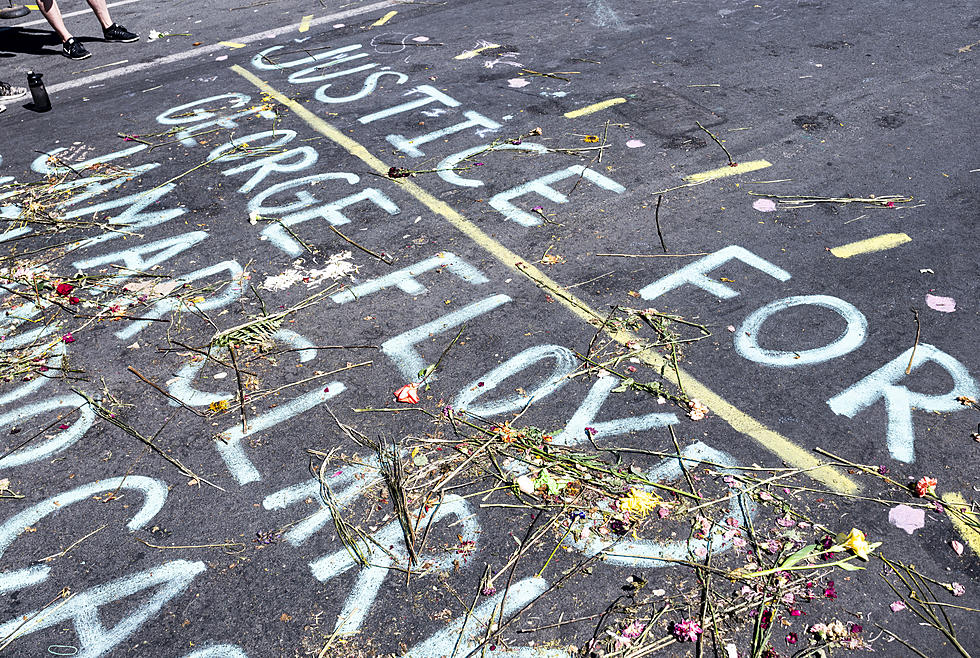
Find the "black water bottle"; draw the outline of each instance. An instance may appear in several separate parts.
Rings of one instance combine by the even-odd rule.
[[[33,99],[34,110],[40,112],[45,112],[51,109],[51,103],[42,79],[42,74],[31,71],[27,73],[29,89]]]

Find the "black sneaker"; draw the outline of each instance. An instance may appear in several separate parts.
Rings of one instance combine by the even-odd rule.
[[[114,23],[107,28],[103,28],[104,39],[109,42],[129,43],[138,41],[141,38],[137,34],[130,32],[123,27],[116,23]]]
[[[0,81],[0,104],[12,102],[25,98],[28,94],[28,89],[21,87],[16,87],[4,82]]]
[[[88,58],[92,55],[84,46],[73,37],[63,43],[63,55],[68,58],[74,60],[83,60]]]

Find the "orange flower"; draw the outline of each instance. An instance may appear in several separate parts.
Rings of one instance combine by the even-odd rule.
[[[403,403],[414,404],[419,402],[418,387],[417,383],[412,382],[403,386],[395,391],[394,395],[397,401]]]
[[[936,479],[929,477],[923,477],[915,484],[915,491],[918,496],[923,497],[929,494],[936,495],[936,487],[938,483]]]

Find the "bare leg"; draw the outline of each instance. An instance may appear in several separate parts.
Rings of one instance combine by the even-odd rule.
[[[113,23],[106,5],[106,0],[86,0],[96,15],[103,28],[109,28]]]
[[[68,31],[64,23],[61,12],[56,0],[38,0],[38,9],[49,23],[62,40],[64,42],[71,38],[72,34]]]

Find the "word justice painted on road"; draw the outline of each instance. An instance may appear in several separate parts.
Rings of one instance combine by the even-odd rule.
[[[410,224],[418,208],[394,181],[372,182],[349,170],[324,170],[320,152],[304,140],[300,125],[278,126],[282,119],[271,101],[235,90],[181,103],[156,115],[158,124],[175,128],[182,148],[199,150],[201,135],[247,128],[251,119],[274,122],[210,148],[204,158],[210,175],[232,182],[245,205],[242,214],[264,221],[256,236],[292,259],[305,253],[301,234],[316,234],[320,220],[333,227],[372,220]],[[542,144],[487,142],[503,125],[428,84],[405,87],[411,76],[374,61],[357,43],[284,61],[274,59],[284,45],[268,47],[250,59],[253,71],[277,75],[332,112],[348,110],[358,126],[381,126],[394,117],[414,113],[448,125],[417,135],[385,134],[387,144],[407,158],[436,157],[439,179],[462,189],[486,185],[480,178],[460,175],[460,164],[475,154],[497,150],[548,151]],[[125,169],[126,176],[91,176],[60,183],[57,190],[72,192],[60,206],[66,219],[111,214],[106,232],[71,244],[72,268],[83,273],[110,266],[122,266],[98,285],[106,293],[131,277],[126,272],[148,271],[188,252],[210,254],[208,230],[195,230],[142,242],[133,232],[169,228],[188,211],[178,203],[165,208],[181,181],[168,179],[145,191],[113,196],[126,179],[149,180],[164,163],[150,162]],[[390,372],[381,381],[419,382],[428,361],[420,346],[434,337],[486,322],[515,301],[488,274],[456,253],[441,251],[385,274],[352,283],[327,297],[337,308],[377,297],[424,297],[433,272],[448,272],[466,303],[448,312],[431,314],[380,344]],[[922,343],[859,378],[843,391],[828,391],[826,401],[833,413],[850,419],[881,402],[888,414],[882,440],[892,458],[907,463],[915,461],[914,413],[956,411],[956,396],[978,396],[977,381],[960,361],[933,345]],[[91,587],[26,625],[21,615],[0,625],[0,637],[23,636],[70,621],[77,632],[78,656],[96,657],[112,651],[183,592],[209,567],[202,561],[174,560]],[[866,343],[869,321],[855,305],[831,295],[802,293],[768,302],[747,314],[733,336],[736,353],[752,363],[774,368],[804,368],[849,355]],[[567,385],[579,362],[568,346],[546,343],[523,347],[470,381],[453,383],[452,407],[484,416],[499,416],[544,403]],[[231,479],[273,517],[321,492],[317,477],[271,491],[248,438],[312,412],[330,400],[350,397],[349,385],[337,377],[220,433],[213,445]],[[69,392],[42,398],[51,380],[39,377],[0,395],[0,427],[8,428],[56,410],[78,415],[43,442],[12,451],[0,460],[0,471],[15,471],[71,450],[93,426],[97,415],[84,398]],[[127,488],[142,503],[125,524],[130,533],[146,526],[168,502],[168,484],[157,478],[132,475],[89,482],[25,507],[0,525],[0,556],[29,527],[53,515],[70,516],[74,505],[98,493]],[[235,256],[176,276],[177,285],[195,283],[213,288],[203,301],[161,299],[113,333],[119,341],[131,341],[160,319],[189,308],[201,311],[225,309],[243,297],[249,275]],[[597,377],[555,438],[563,446],[584,442],[587,426],[595,438],[610,438],[679,424],[676,414],[654,411],[598,420],[617,382]],[[683,286],[694,286],[721,300],[741,294],[708,274],[734,259],[781,282],[791,281],[791,272],[742,246],[729,245],[642,286],[642,299],[657,300]],[[530,179],[492,196],[488,204],[500,218],[526,230],[542,225],[542,217],[522,207],[532,194],[562,205],[570,200],[554,185],[578,176],[601,195],[622,195],[625,186],[580,164]],[[359,572],[336,615],[335,632],[359,631],[369,618],[392,566],[409,556],[397,521],[390,521],[372,535],[391,551]],[[827,345],[800,351],[766,349],[762,337],[783,310],[805,305],[839,315],[847,328]],[[7,335],[3,349],[33,347],[49,368],[58,369],[70,347],[57,338],[65,328],[55,323],[33,328],[33,321],[51,305],[42,300],[0,312]],[[642,540],[619,543],[608,563],[639,568],[661,568],[695,550],[717,553],[732,548],[734,533],[718,528],[698,540],[658,543]],[[460,637],[474,640],[482,633],[475,619],[490,616],[505,599],[497,593],[466,617],[420,641],[406,654],[420,658],[451,653]],[[437,508],[414,510],[425,523],[452,530],[480,549],[479,513],[463,498],[448,495]],[[209,391],[196,382],[204,360],[185,364],[166,386],[174,404],[197,408],[234,398],[233,391]],[[707,459],[730,468],[738,465],[732,456],[700,440],[645,472],[652,482],[669,482],[681,476],[683,462]],[[377,462],[342,469],[332,482],[337,505],[348,506],[379,480]],[[307,562],[311,581],[326,583],[358,566],[341,543]],[[5,565],[0,575],[0,593],[34,589],[51,577],[49,565]],[[284,541],[297,550],[334,520],[329,507],[321,501],[318,511],[290,527]],[[949,392],[926,395],[911,388],[911,373],[929,363],[943,369],[953,381]],[[533,576],[512,584],[501,614],[514,612],[548,588],[547,580]],[[280,329],[272,339],[298,351],[301,363],[316,363],[322,352],[307,335]],[[100,620],[100,608],[144,590],[153,592],[110,629]],[[140,143],[74,164],[77,171],[150,152]],[[220,644],[191,651],[185,658],[242,658],[247,648]],[[52,158],[63,150],[55,147],[29,164],[35,174],[52,175],[67,171]],[[728,513],[743,524],[756,513],[748,497],[734,496]],[[609,541],[568,539],[565,546],[590,556],[607,550]],[[522,648],[511,655],[540,657],[565,655],[555,649]],[[424,556],[431,572],[450,567],[450,557]],[[0,195],[0,218],[17,218],[22,208],[4,204]],[[524,394],[500,393],[504,382],[521,381]],[[361,89],[338,95],[337,85],[359,79]],[[110,304],[128,307],[137,302],[136,295],[121,295]],[[552,364],[537,381],[523,381],[543,363]],[[228,348],[214,346],[207,357],[224,361]],[[30,234],[27,225],[2,236],[4,241]],[[17,284],[2,284],[7,293],[17,293]],[[436,152],[451,141],[453,153]]]

